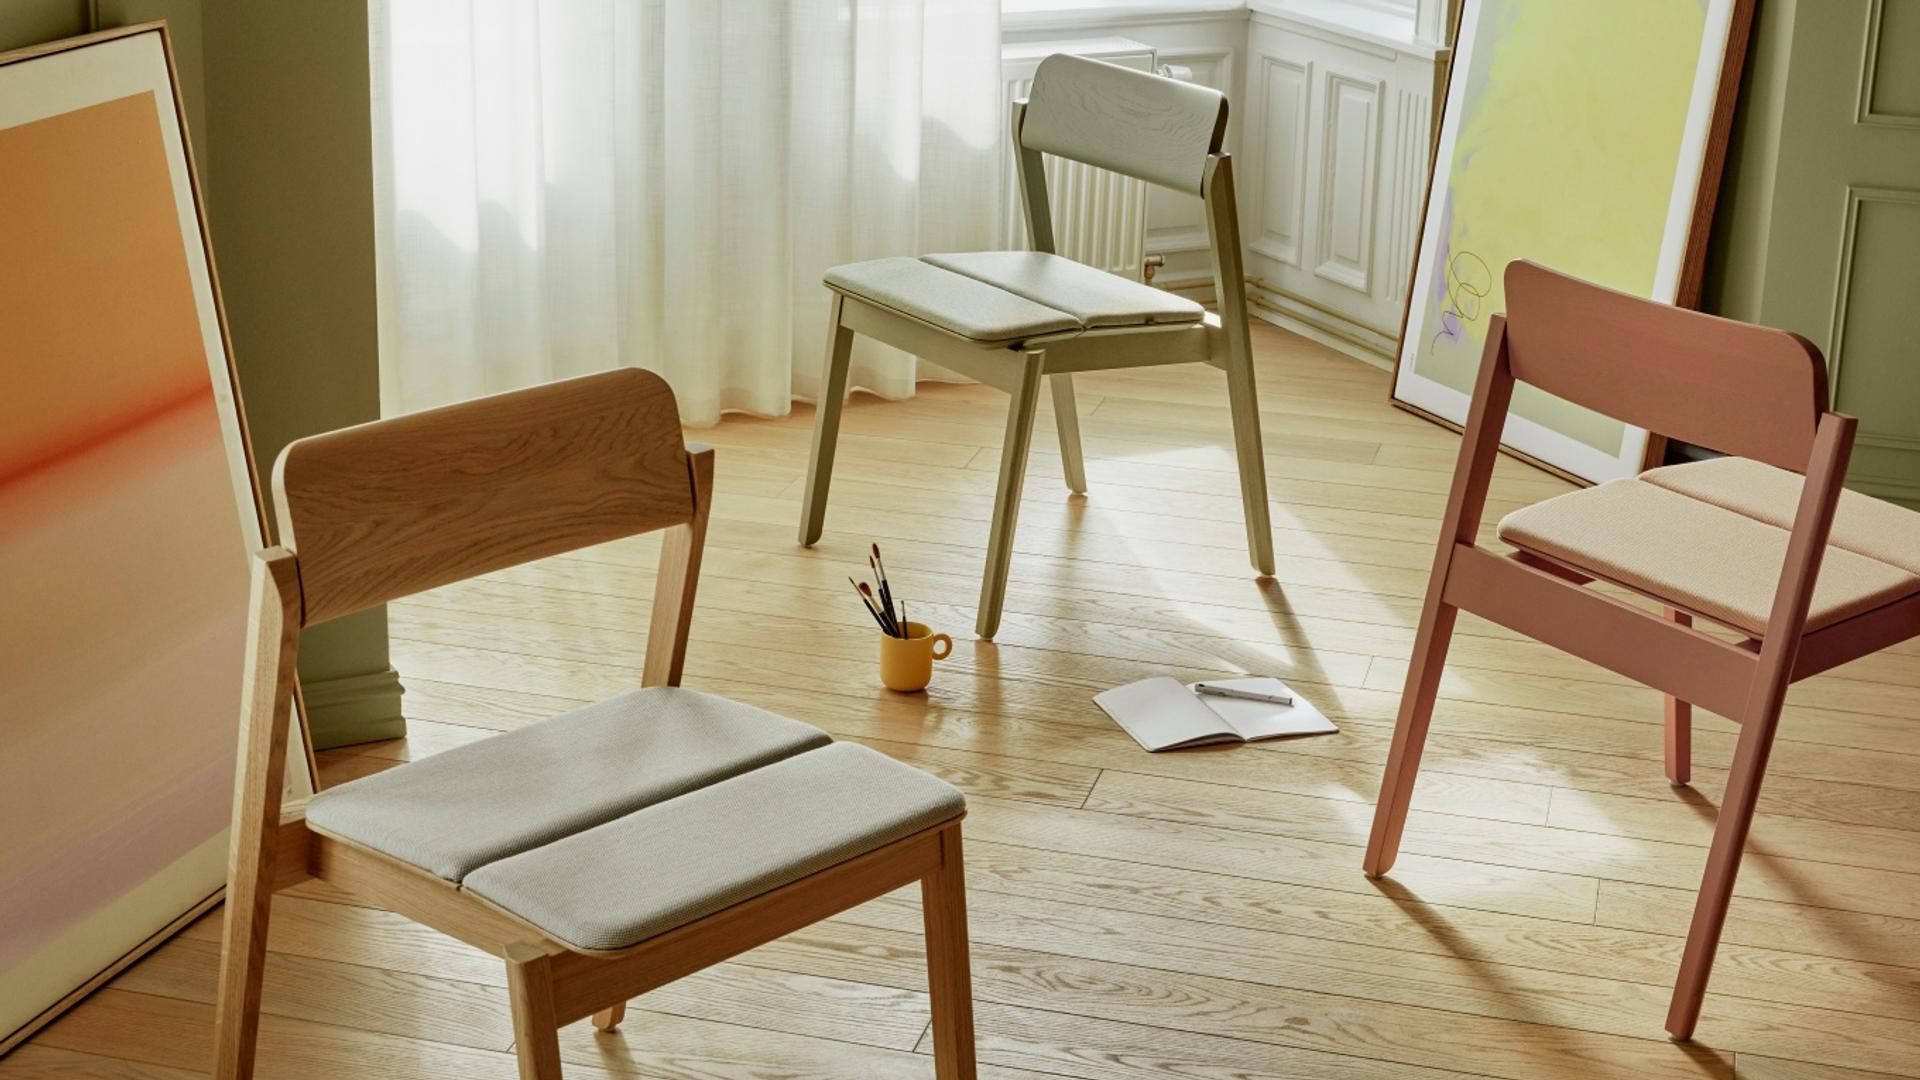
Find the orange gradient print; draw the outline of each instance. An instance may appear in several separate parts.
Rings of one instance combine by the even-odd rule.
[[[202,323],[187,251],[176,184],[161,124],[173,106],[149,91],[0,130],[0,1034],[24,1020],[5,987],[63,979],[76,986],[220,886],[217,854],[230,803],[247,589],[246,547],[227,439],[214,392]],[[174,905],[157,923],[127,904]]]

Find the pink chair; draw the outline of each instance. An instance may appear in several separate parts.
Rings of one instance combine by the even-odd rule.
[[[1523,261],[1506,269],[1507,315],[1493,316],[1364,862],[1369,876],[1385,875],[1395,860],[1456,614],[1468,611],[1666,693],[1666,771],[1672,783],[1687,782],[1692,704],[1738,721],[1741,728],[1666,1024],[1671,1035],[1686,1040],[1695,1027],[1788,685],[1920,634],[1920,514],[1842,489],[1857,421],[1829,410],[1825,363],[1803,337],[1682,310],[1603,289]],[[1516,551],[1504,556],[1474,543],[1515,380],[1643,427],[1735,456],[1663,468],[1569,493],[1509,514],[1497,534]],[[1598,580],[1659,604],[1660,614],[1583,586]],[[1737,644],[1693,627],[1700,618],[1744,635]]]

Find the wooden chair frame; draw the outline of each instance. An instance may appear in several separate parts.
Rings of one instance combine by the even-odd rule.
[[[498,956],[506,963],[520,1075],[531,1080],[560,1077],[558,1027],[590,1016],[603,1031],[620,1023],[628,999],[919,880],[924,904],[937,1076],[944,1080],[970,1080],[975,1075],[960,821],[956,818],[620,951],[582,952],[430,872],[307,826],[302,808],[281,806],[300,630],[306,626],[406,594],[556,552],[665,528],[641,685],[680,685],[711,500],[714,452],[683,445],[671,393],[656,375],[625,369],[303,439],[286,448],[274,473],[282,546],[259,551],[253,562],[247,660],[218,1004],[215,1077],[240,1080],[253,1075],[271,896],[312,877]],[[410,476],[432,456],[450,462],[439,475]],[[433,491],[450,476],[466,480],[463,490]]]
[[[1736,720],[1741,728],[1666,1023],[1671,1035],[1686,1040],[1694,1031],[1787,688],[1791,683],[1920,634],[1920,595],[1809,633],[1803,631],[1847,465],[1857,421],[1826,409],[1824,362],[1804,339],[1667,308],[1657,326],[1632,327],[1611,343],[1598,336],[1606,320],[1574,329],[1610,357],[1606,376],[1617,383],[1588,395],[1563,372],[1539,371],[1551,392],[1634,421],[1666,409],[1715,411],[1710,422],[1675,417],[1661,430],[1789,468],[1806,476],[1765,634],[1735,644],[1693,628],[1701,613],[1663,606],[1658,614],[1583,587],[1592,580],[1585,572],[1527,552],[1500,555],[1475,544],[1515,380],[1517,358],[1506,315],[1493,317],[1461,447],[1363,866],[1370,877],[1386,874],[1396,858],[1456,616],[1462,609],[1662,691],[1666,694],[1666,773],[1675,785],[1688,781],[1692,704]],[[1509,271],[1510,316],[1519,317],[1514,280],[1520,276],[1568,310],[1590,304],[1628,315],[1657,305],[1608,293],[1521,263]],[[1724,374],[1734,376],[1749,351],[1767,348],[1787,375],[1747,372],[1751,384],[1723,383],[1729,402],[1687,401],[1678,372],[1701,360],[1726,363]],[[1748,335],[1716,352],[1706,343],[1735,329]],[[1659,401],[1641,408],[1633,403],[1636,382]]]
[[[835,291],[830,302],[828,341],[799,531],[800,544],[811,547],[821,536],[855,333],[865,335],[931,361],[1010,394],[976,627],[979,637],[991,639],[999,627],[1041,381],[1049,384],[1067,486],[1074,494],[1086,494],[1087,484],[1072,378],[1078,372],[1190,363],[1206,363],[1226,371],[1250,560],[1260,575],[1272,576],[1275,566],[1243,266],[1230,156],[1219,149],[1227,109],[1223,100],[1203,160],[1197,157],[1198,189],[1181,187],[1204,200],[1219,313],[1207,312],[1202,322],[1077,330],[1015,340],[975,342],[902,312]],[[1012,105],[1011,130],[1024,209],[1034,252],[1056,253],[1042,153],[1023,137],[1029,105],[1023,98]],[[1170,187],[1171,176],[1141,175],[1120,157],[1073,158]]]

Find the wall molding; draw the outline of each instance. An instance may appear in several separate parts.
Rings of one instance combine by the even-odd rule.
[[[1826,353],[1830,397],[1837,401],[1844,362],[1844,339],[1850,304],[1854,264],[1857,247],[1859,217],[1862,206],[1873,203],[1920,205],[1920,189],[1885,188],[1849,184],[1846,190],[1845,221],[1842,231],[1840,255]]]
[[[302,697],[315,750],[401,737],[406,734],[401,698],[405,691],[397,671],[389,666],[382,671],[320,679],[301,679]]]
[[[1310,124],[1310,102],[1314,71],[1313,61],[1296,61],[1264,54],[1258,57],[1261,108],[1258,117],[1264,128],[1259,176],[1257,226],[1247,246],[1269,258],[1304,270],[1303,234],[1306,218],[1307,152]],[[1283,123],[1276,122],[1273,77],[1277,71],[1295,75],[1289,118]],[[1283,154],[1290,168],[1277,167]],[[1285,224],[1285,229],[1275,229],[1275,223]]]
[[[1390,176],[1391,190],[1388,196],[1386,270],[1391,276],[1386,283],[1386,295],[1396,306],[1403,306],[1411,282],[1417,237],[1422,218],[1430,171],[1432,140],[1432,107],[1430,95],[1422,91],[1402,88],[1397,94],[1394,141],[1394,156]],[[1405,274],[1396,272],[1396,268],[1405,268]]]
[[[1322,145],[1315,275],[1363,294],[1370,293],[1375,262],[1373,244],[1375,216],[1379,209],[1377,174],[1385,82],[1327,68],[1325,73],[1321,122]],[[1358,203],[1350,207],[1352,220],[1337,220],[1341,192],[1357,192]],[[1355,249],[1350,255],[1336,249],[1344,228]],[[1349,129],[1350,122],[1362,125],[1357,137]],[[1348,154],[1357,147],[1358,161],[1350,160]],[[1357,116],[1349,113],[1349,105],[1361,110]],[[1348,175],[1348,169],[1358,169],[1358,176]]]
[[[1870,0],[1860,66],[1861,76],[1856,111],[1856,123],[1871,126],[1913,129],[1920,128],[1920,112],[1903,112],[1881,111],[1874,104],[1875,88],[1882,42],[1886,0]]]

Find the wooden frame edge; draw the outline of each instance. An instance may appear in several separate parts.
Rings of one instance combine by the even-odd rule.
[[[253,508],[263,547],[270,547],[275,540],[234,357],[233,345],[207,218],[206,207],[168,25],[163,18],[103,29],[0,52],[0,68],[148,33],[157,33],[167,69],[172,110],[179,131],[186,175],[221,340],[224,363],[254,503]],[[226,882],[222,885],[18,1028],[0,1037],[0,1058],[5,1056],[82,1000],[225,899]],[[296,682],[292,706],[300,734],[311,789],[319,790],[319,773],[303,700]]]
[[[225,883],[221,887],[197,902],[185,912],[147,938],[135,945],[109,965],[10,1033],[0,1039],[0,1060],[57,1020],[65,1013],[202,916],[224,901]]]
[[[1757,0],[1731,0],[1733,7],[1689,227],[1674,305],[1698,311],[1717,205],[1751,39]],[[1414,261],[1406,268],[1407,294],[1387,388],[1389,404],[1438,425],[1462,433],[1464,426],[1397,397],[1397,387],[1414,297],[1412,286],[1419,263],[1438,162],[1437,157],[1447,105],[1453,91],[1454,71],[1465,3],[1457,3],[1452,13],[1444,76],[1436,75],[1438,88],[1428,166],[1412,248]],[[1527,453],[1507,447],[1503,441],[1499,452],[1579,486],[1593,486],[1593,482]],[[1640,471],[1663,463],[1668,436],[1649,429]]]

